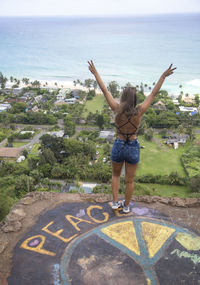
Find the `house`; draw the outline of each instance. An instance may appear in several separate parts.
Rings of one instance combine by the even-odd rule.
[[[190,104],[195,104],[196,103],[195,98],[195,96],[193,95],[190,95],[182,97],[182,99],[185,103]]]
[[[81,90],[77,89],[74,89],[71,93],[72,97],[77,98],[75,99],[80,99]]]
[[[184,144],[186,143],[189,136],[186,134],[182,135],[172,134],[165,142],[165,144],[170,145],[174,147],[174,149],[177,149],[179,145],[180,144]]]
[[[24,93],[23,95],[24,99],[25,97],[26,99],[31,98],[36,95],[35,91],[28,91]]]
[[[75,98],[68,98],[70,99],[65,99],[64,101],[69,104],[74,104],[75,103],[77,99]]]
[[[37,104],[38,103],[43,99],[41,98],[44,96],[41,95],[39,95],[34,98]]]
[[[17,102],[24,102],[27,100],[25,98],[21,97],[19,98],[8,98],[7,101],[8,103]]]
[[[9,158],[17,158],[23,150],[23,148],[19,148],[7,147],[0,147],[0,157]]]
[[[66,95],[64,94],[60,94],[60,93],[56,96],[56,100],[59,101],[64,101],[66,97]]]
[[[63,88],[61,89],[60,89],[59,93],[56,97],[56,100],[59,101],[64,101],[66,97],[67,93],[69,93],[71,90],[68,88]]]
[[[189,112],[191,116],[197,114],[198,113],[198,109],[195,107],[189,107],[179,106],[179,110],[182,112]]]
[[[7,111],[7,109],[11,108],[11,105],[7,103],[2,103],[4,104],[0,104],[0,112]]]
[[[110,142],[114,139],[115,133],[114,131],[100,131],[99,138],[105,139]]]
[[[153,105],[153,108],[159,110],[166,110],[166,106],[165,105],[162,101],[159,101]]]
[[[48,132],[49,135],[56,137],[63,137],[64,136],[64,132],[65,131],[61,130],[59,131],[55,132],[57,131],[53,132]]]
[[[176,104],[177,106],[181,104],[179,103],[178,99],[174,99],[172,100],[175,106]]]
[[[39,108],[36,106],[35,105],[32,109],[33,112],[39,112]]]

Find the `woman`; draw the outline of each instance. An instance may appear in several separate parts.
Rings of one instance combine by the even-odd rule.
[[[129,204],[134,190],[134,179],[136,171],[140,158],[140,147],[139,142],[137,139],[137,133],[142,117],[151,104],[154,98],[160,89],[166,77],[172,74],[176,68],[172,68],[172,63],[170,66],[161,76],[151,93],[140,105],[137,105],[137,99],[136,88],[128,87],[123,90],[119,103],[116,101],[106,87],[95,67],[92,61],[88,61],[89,69],[94,76],[110,107],[115,114],[115,122],[117,130],[117,137],[114,143],[111,154],[112,166],[112,189],[113,197],[112,208],[115,209],[123,207],[123,212],[126,213],[130,212]],[[118,193],[120,185],[120,178],[122,167],[125,162],[125,182],[126,186],[125,191],[125,200],[122,201],[122,205],[118,200]]]

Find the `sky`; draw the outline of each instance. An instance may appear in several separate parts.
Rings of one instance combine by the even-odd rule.
[[[152,14],[175,13],[189,13],[200,12],[200,0],[0,0],[0,16],[92,16],[122,16],[140,14]]]

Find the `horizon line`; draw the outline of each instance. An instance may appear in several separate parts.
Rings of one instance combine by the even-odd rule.
[[[37,18],[44,17],[48,18],[59,17],[80,18],[122,18],[145,16],[154,16],[173,15],[183,15],[200,14],[200,11],[195,11],[193,12],[176,12],[150,13],[145,13],[127,14],[105,14],[107,15],[102,14],[90,15],[86,14],[82,14],[64,15],[22,15],[0,15],[0,18],[32,18],[30,17]]]

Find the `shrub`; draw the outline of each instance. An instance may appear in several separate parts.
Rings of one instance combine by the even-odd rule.
[[[190,179],[190,186],[189,184],[191,192],[193,192],[200,193],[200,175],[197,175],[193,177]]]

